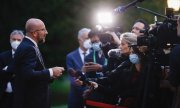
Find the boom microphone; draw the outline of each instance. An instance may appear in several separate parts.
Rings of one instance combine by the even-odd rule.
[[[139,2],[145,1],[143,0],[136,0],[124,6],[120,6],[114,9],[113,13],[115,14],[120,13],[120,14],[125,12],[128,8],[134,6]]]

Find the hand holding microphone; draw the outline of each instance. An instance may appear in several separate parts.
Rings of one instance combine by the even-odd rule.
[[[111,58],[120,58],[121,56],[121,49],[112,49],[108,51],[108,56]]]

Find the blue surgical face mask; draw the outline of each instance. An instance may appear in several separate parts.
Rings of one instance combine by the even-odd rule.
[[[136,54],[130,54],[129,56],[129,60],[132,62],[130,63],[137,64],[140,62],[139,59],[138,55]]]
[[[97,51],[101,50],[100,46],[101,42],[97,42],[99,43],[94,43],[92,44],[92,48],[96,51]]]

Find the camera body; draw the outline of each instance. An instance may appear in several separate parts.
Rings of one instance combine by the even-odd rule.
[[[180,39],[177,35],[177,20],[173,18],[169,18],[165,20],[164,21],[162,24],[155,25],[157,26],[151,30],[146,30],[142,31],[144,34],[144,36],[141,36],[137,38],[137,45],[140,46],[147,46],[151,48],[166,48],[168,44],[172,46],[176,44],[180,43]]]

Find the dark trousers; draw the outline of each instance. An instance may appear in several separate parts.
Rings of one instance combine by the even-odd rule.
[[[13,93],[10,93],[4,92],[1,100],[0,101],[0,108],[12,108],[12,105],[13,101],[12,103],[13,99]]]

